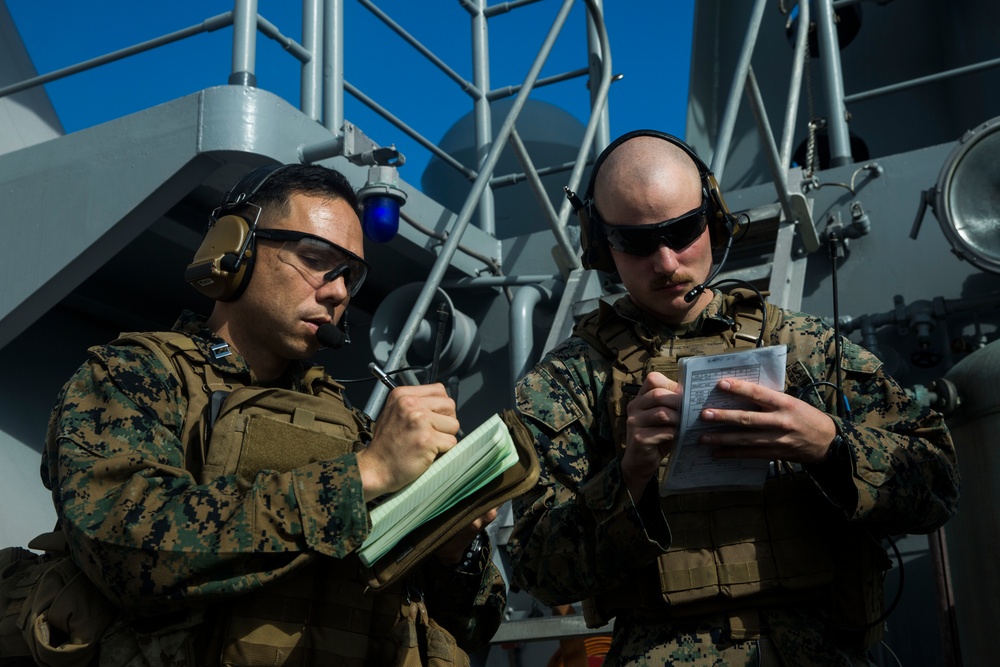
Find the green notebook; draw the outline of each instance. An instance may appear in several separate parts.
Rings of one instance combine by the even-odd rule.
[[[407,534],[427,521],[446,511],[488,483],[519,461],[509,430],[498,414],[494,415],[465,437],[451,449],[440,457],[418,478],[389,497],[370,512],[372,530],[357,552],[365,565],[369,566],[390,550]]]

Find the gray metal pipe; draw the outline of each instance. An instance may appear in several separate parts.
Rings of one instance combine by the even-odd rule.
[[[487,4],[486,0],[479,0],[478,10],[471,18],[473,58],[473,78],[476,89],[481,92],[474,97],[474,131],[477,169],[493,146],[492,128],[492,111],[490,101],[486,95],[490,88],[490,63],[488,33],[488,20],[484,13]],[[479,199],[478,218],[478,227],[488,234],[495,235],[495,202],[492,189],[487,182]]]
[[[302,0],[303,20],[302,32],[304,49],[311,54],[311,58],[303,66],[300,78],[301,84],[300,101],[301,111],[314,121],[322,121],[322,91],[324,56],[323,45],[324,6],[322,0]]]
[[[338,133],[337,135],[327,140],[306,146],[300,146],[298,152],[300,161],[304,164],[311,164],[343,153],[345,141],[343,133]]]
[[[527,180],[527,175],[523,172],[499,176],[495,176],[491,178],[490,185],[495,189],[514,185],[523,181]],[[571,171],[575,164],[575,161],[571,161],[536,169],[535,172],[538,176],[543,176],[556,173]]]
[[[293,39],[285,35],[279,30],[277,26],[262,16],[257,16],[257,28],[261,33],[277,42],[289,53],[303,64],[308,63],[312,57],[311,53],[300,44]]]
[[[429,273],[424,286],[387,360],[387,367],[391,369],[400,366],[430,305],[432,299],[448,268],[498,160],[512,130],[516,119],[521,111],[565,21],[575,0],[565,0],[525,79],[524,83],[498,133],[497,138],[488,154],[448,237],[444,243]],[[366,415],[377,417],[388,390],[379,383],[375,387],[365,408]]]
[[[533,362],[529,358],[534,346],[533,325],[533,316],[537,305],[543,301],[550,302],[555,296],[554,289],[538,284],[522,286],[516,290],[510,306],[509,345],[511,369],[511,387],[528,371]]]
[[[844,97],[845,104],[849,104],[927,84],[977,72],[993,68],[1000,67],[1000,58],[997,58],[970,65],[957,68],[866,91],[850,95]]]
[[[564,260],[571,269],[579,268],[581,264],[575,248],[571,243],[565,230],[559,222],[558,215],[533,164],[529,154],[518,132],[514,128],[510,135],[510,142],[527,178],[529,184],[535,196],[564,255]]]
[[[84,71],[140,53],[144,52],[200,34],[217,30],[233,24],[233,12],[229,11],[205,20],[199,24],[175,32],[100,56],[42,75],[37,76],[0,88],[0,98],[42,85]]]
[[[752,55],[759,32],[763,13],[768,0],[757,0],[754,6],[744,42],[738,60],[723,116],[717,135],[716,147],[711,162],[711,168],[719,182],[721,181],[730,146],[741,99]]]
[[[344,122],[344,13],[343,0],[325,0],[326,5],[323,11],[324,19],[323,39],[324,43],[323,89],[323,125],[335,135],[341,135]]]
[[[460,88],[474,98],[479,98],[487,88],[479,87],[476,83],[471,83],[460,75],[384,12],[368,0],[358,0],[360,4],[368,10],[387,26],[443,72],[447,76],[459,84]],[[477,11],[472,12],[474,16],[482,12]],[[463,3],[468,10],[470,3]]]
[[[791,162],[792,143],[798,114],[798,110],[808,45],[808,39],[810,16],[809,2],[803,2],[798,4],[799,10],[798,25],[794,50],[794,58],[789,87],[789,93],[786,106],[782,138],[779,150],[780,163],[786,174]]]
[[[604,58],[602,43],[593,14],[588,12],[586,19],[588,58],[590,76],[591,80],[598,79],[601,71],[601,64]],[[599,109],[597,127],[594,139],[596,143],[595,150],[599,145],[601,150],[611,142],[608,105],[599,101],[597,87],[591,86],[590,91],[590,103],[593,114],[595,109]],[[594,0],[595,6],[603,13],[603,0]]]
[[[793,222],[797,219],[790,206],[787,179],[787,167],[782,165],[757,81],[752,66],[747,71],[746,88],[747,95],[763,146],[763,151],[771,171],[778,198],[786,220]]]
[[[489,18],[504,13],[509,12],[519,7],[537,3],[543,0],[515,0],[510,2],[503,2],[486,8],[484,14]],[[464,0],[460,0],[463,4],[467,4]]]
[[[578,190],[591,148],[603,149],[604,145],[598,146],[595,141],[602,122],[600,116],[607,104],[607,97],[612,78],[612,59],[609,42],[601,8],[595,0],[585,0],[589,13],[593,18],[593,22],[600,48],[600,52],[603,56],[600,63],[600,73],[595,104],[591,109],[591,115],[588,121],[574,167],[568,180],[567,187],[573,191]],[[571,204],[567,198],[560,207],[559,216],[561,225],[565,227],[571,212]],[[592,78],[590,87],[594,88]]]
[[[823,83],[828,106],[827,123],[830,152],[830,167],[836,167],[851,163],[852,159],[844,98],[842,70],[832,0],[819,0],[818,5],[817,27],[820,62],[824,72]]]
[[[476,289],[488,287],[527,285],[550,281],[558,281],[562,279],[559,274],[522,274],[509,276],[484,276],[461,278],[443,281],[441,285],[442,289]]]
[[[550,85],[585,76],[591,71],[587,68],[578,68],[580,69],[565,72],[540,79],[536,82],[534,87],[537,89]],[[491,101],[501,99],[515,95],[520,90],[520,85],[512,85],[491,90],[487,94],[487,98]]]
[[[343,85],[345,90],[372,110],[392,124],[451,167],[458,171],[471,180],[477,176],[477,172],[469,169],[456,160],[449,154],[440,148],[403,121],[376,102],[357,88],[345,80]]]
[[[255,65],[258,6],[257,0],[236,0],[234,7],[232,63],[231,73],[228,80],[228,84],[256,87]]]

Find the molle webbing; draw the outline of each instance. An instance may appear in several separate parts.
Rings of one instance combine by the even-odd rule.
[[[739,491],[671,495],[661,500],[674,539],[669,550],[625,584],[586,602],[588,625],[602,625],[620,612],[637,612],[647,616],[678,618],[723,612],[747,606],[796,603],[829,599],[829,586],[835,575],[831,535],[827,534],[829,510],[818,495],[807,488],[814,483],[803,473],[769,480],[762,491]]]
[[[185,466],[199,481],[203,481],[202,471],[208,451],[209,429],[209,407],[213,396],[227,393],[244,383],[232,378],[227,379],[210,364],[192,339],[188,336],[178,332],[143,332],[122,334],[113,344],[122,345],[139,345],[151,351],[168,371],[172,371],[178,376],[183,397],[186,402],[185,418],[179,437],[185,448]]]
[[[308,568],[283,581],[279,592],[262,591],[228,604],[224,611],[229,639],[213,651],[222,655],[222,665],[335,665],[347,667],[392,664],[394,647],[387,640],[392,627],[398,622],[401,607],[405,599],[400,590],[376,595],[369,590],[357,574],[344,570],[351,567],[349,562],[330,559],[321,568]]]
[[[681,605],[719,597],[738,598],[781,590],[792,591],[819,587],[831,582],[834,567],[820,517],[828,515],[822,499],[812,489],[813,482],[802,473],[769,480],[761,492],[738,491],[671,495],[660,500],[665,514],[669,517],[673,541],[669,550],[658,561],[660,585],[664,600],[671,605]]]
[[[734,599],[801,599],[802,591],[830,583],[833,569],[811,505],[801,499],[817,497],[803,487],[813,484],[806,476],[769,481],[763,491],[678,494],[661,499],[661,506],[668,519],[673,539],[670,549],[657,559],[656,571],[644,574],[643,582],[601,596],[585,606],[589,624],[606,620],[619,611],[638,608],[667,612],[672,616],[707,613],[732,607]],[[645,336],[644,328],[618,315],[613,308],[602,303],[599,312],[582,321],[575,332],[613,362],[605,393],[614,441],[624,447],[628,405],[647,373],[655,369],[676,381],[678,359],[688,356],[699,356],[755,347],[758,340],[768,341],[773,330],[781,324],[781,311],[769,304],[764,308],[746,289],[724,297],[715,334],[686,337]],[[644,592],[658,591],[652,598]]]
[[[771,605],[816,605],[830,609],[834,621],[845,628],[845,641],[865,649],[881,637],[880,617],[883,609],[882,574],[890,564],[879,544],[844,520],[815,488],[813,480],[802,472],[770,477],[762,490],[677,494],[660,499],[672,533],[672,543],[667,552],[612,590],[583,602],[588,627],[601,627],[620,612],[651,619],[671,619],[712,614],[726,619],[734,639],[753,639],[760,628],[753,621],[753,610]],[[767,343],[782,323],[783,313],[769,303],[762,312],[757,296],[746,290],[735,290],[725,298],[720,313],[732,319],[732,326],[713,336],[661,341],[641,337],[637,327],[602,302],[600,310],[582,321],[575,332],[613,363],[605,393],[614,441],[624,447],[627,404],[649,370],[656,370],[676,379],[677,359],[693,354],[707,354],[755,346],[758,338]],[[808,386],[812,381],[799,361],[786,372],[786,386]]]
[[[731,319],[732,325],[718,332],[717,336],[674,337],[646,336],[639,333],[637,324],[620,316],[612,306],[602,301],[598,310],[582,319],[573,332],[612,361],[612,376],[605,389],[612,431],[619,446],[624,443],[628,404],[641,386],[646,373],[655,370],[673,380],[677,379],[678,359],[688,356],[702,356],[755,347],[758,339],[769,340],[771,333],[781,324],[782,316],[781,310],[766,302],[766,308],[762,310],[756,294],[750,290],[736,289],[724,298],[721,312]]]
[[[287,472],[312,462],[340,457],[353,451],[359,446],[359,426],[352,413],[342,402],[282,389],[244,387],[233,390],[222,403],[211,431],[211,440],[202,476],[206,481],[222,475],[236,475],[242,484],[250,484],[261,470]]]
[[[242,484],[250,483],[259,470],[285,472],[312,462],[336,457],[356,450],[362,438],[367,436],[367,427],[354,412],[344,405],[339,385],[328,380],[320,366],[306,370],[303,382],[310,394],[285,389],[245,386],[240,378],[225,375],[211,365],[191,338],[178,332],[152,332],[124,335],[115,342],[140,344],[153,352],[167,368],[179,374],[187,406],[181,437],[187,451],[187,468],[203,483],[222,475],[237,474]]]
[[[242,378],[225,375],[212,366],[190,337],[173,331],[124,335],[117,344],[140,344],[155,353],[167,369],[179,375],[187,403],[187,417],[181,431],[189,462],[195,449],[198,468],[189,468],[203,484],[222,476],[234,475],[241,490],[247,490],[262,471],[284,473],[307,464],[344,455],[361,447],[360,441],[368,436],[367,424],[344,404],[339,385],[328,380],[320,367],[307,370],[303,382],[309,394],[286,389],[245,386]],[[391,663],[386,640],[397,621],[404,600],[402,583],[371,592],[361,563],[353,555],[339,560],[304,551],[258,577],[269,584],[211,609],[213,631],[207,655],[222,656],[221,664],[229,666],[338,664],[350,667]]]

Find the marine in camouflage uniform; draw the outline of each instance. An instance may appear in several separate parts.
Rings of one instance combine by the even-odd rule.
[[[604,401],[612,362],[580,337],[571,337],[552,350],[517,385],[517,406],[534,435],[542,472],[535,490],[514,501],[516,523],[509,544],[515,583],[548,605],[565,604],[603,593],[632,580],[630,575],[651,565],[669,544],[670,516],[639,512],[622,484],[619,446],[611,438],[612,425]],[[807,469],[815,494],[835,506],[844,520],[865,526],[878,536],[934,530],[953,514],[957,503],[958,475],[953,447],[941,416],[911,400],[897,384],[883,373],[880,361],[863,349],[846,340],[843,348],[844,394],[851,407],[848,418],[835,418],[844,443],[838,458]],[[609,665],[757,665],[759,641],[726,641],[724,613],[683,619],[683,608],[670,613],[664,606],[662,618],[653,621],[649,614],[618,614]],[[842,648],[821,604],[762,609],[762,619],[769,629],[768,637],[786,665],[868,665],[864,651]],[[788,344],[788,366],[803,365],[815,379],[834,380],[832,331],[817,318],[800,313],[786,313],[780,328],[771,333],[766,345]],[[627,296],[615,304],[615,311],[632,322],[637,344],[658,349],[678,332],[646,322]],[[717,293],[701,317],[681,334],[686,339],[717,336],[716,331],[732,327],[732,319],[719,310],[724,297]],[[824,408],[815,390],[805,394]],[[658,586],[654,577],[646,585]]]
[[[350,558],[367,536],[369,525],[355,454],[315,462],[283,474],[260,472],[249,493],[234,476],[199,485],[189,468],[200,455],[179,438],[188,412],[179,377],[144,346],[103,345],[91,349],[89,359],[64,387],[50,421],[42,468],[43,482],[53,493],[60,522],[79,566],[127,616],[130,625],[140,629],[124,648],[131,651],[135,642],[153,642],[162,651],[164,630],[176,625],[175,639],[179,643],[196,631],[195,645],[203,647],[215,640],[226,620],[218,601],[235,599],[238,607],[246,594],[282,586],[274,574],[308,553],[312,575],[334,569],[335,562]],[[431,616],[451,632],[467,651],[487,645],[499,624],[506,601],[505,586],[497,569],[486,556],[469,572],[459,572],[429,557],[411,581],[421,590]],[[254,374],[237,352],[216,360],[212,348],[227,345],[194,314],[184,313],[173,329],[189,336],[214,367],[234,388],[256,384]],[[279,381],[268,384],[309,393],[302,380],[308,365],[294,362]],[[315,583],[317,595],[336,590],[339,583],[320,576]],[[109,653],[113,642],[106,641],[101,664],[122,665]],[[182,664],[186,649],[162,664]],[[350,594],[363,595],[342,581],[339,585]]]
[[[383,665],[401,663],[468,664],[466,653],[486,645],[498,627],[506,600],[505,586],[486,545],[476,554],[468,548],[496,512],[489,512],[438,545],[399,582],[373,587],[355,552],[370,533],[370,504],[419,477],[439,454],[454,445],[459,426],[454,403],[440,384],[400,387],[389,393],[376,425],[345,403],[341,386],[307,360],[325,343],[325,326],[333,331],[367,274],[357,198],[348,180],[334,170],[312,165],[273,165],[251,171],[226,195],[185,278],[216,303],[207,321],[185,313],[171,333],[133,334],[90,350],[89,358],[65,386],[50,420],[42,469],[74,562],[122,613],[100,640],[100,666],[249,665]],[[282,414],[299,437],[250,436],[255,422],[230,419],[239,397],[279,394],[284,402],[256,422],[269,435]],[[307,440],[319,445],[316,456],[291,457]],[[214,415],[216,389],[229,397]],[[59,664],[90,664],[87,656]],[[65,637],[50,637],[60,650]]]
[[[585,267],[618,273],[629,294],[583,317],[570,338],[553,348],[516,386],[517,409],[534,436],[542,473],[535,488],[514,501],[515,526],[508,543],[514,584],[550,606],[582,601],[590,628],[615,619],[608,664],[647,667],[668,665],[809,667],[872,665],[867,649],[881,635],[882,579],[889,562],[878,541],[885,536],[935,530],[955,513],[960,480],[954,449],[942,416],[910,399],[874,356],[847,340],[841,346],[842,393],[850,410],[837,409],[838,362],[833,332],[816,317],[763,306],[754,295],[725,294],[704,287],[712,267],[711,246],[722,247],[737,230],[708,167],[681,140],[650,130],[620,136],[597,158],[584,200],[574,202],[580,215]],[[715,409],[710,416],[726,429],[700,441],[720,454],[771,460],[771,474],[761,490],[709,491],[659,496],[658,490],[676,435],[680,404],[675,383],[676,357],[753,346],[758,335],[763,345],[787,345],[786,392],[776,392],[735,380],[720,380],[715,390],[757,403],[761,410]]]

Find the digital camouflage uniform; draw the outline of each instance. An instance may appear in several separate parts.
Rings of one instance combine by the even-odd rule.
[[[107,345],[91,348],[89,358],[65,386],[51,417],[42,466],[43,483],[52,491],[59,520],[77,564],[124,613],[125,625],[141,641],[156,634],[156,652],[169,652],[170,644],[194,636],[197,647],[210,642],[213,629],[225,626],[228,612],[220,602],[240,606],[243,594],[276,591],[274,605],[281,604],[282,572],[292,571],[308,556],[309,590],[298,594],[329,597],[373,595],[361,586],[340,582],[334,576],[368,535],[369,522],[355,453],[310,463],[285,473],[261,471],[248,487],[230,474],[200,485],[189,469],[204,456],[179,439],[188,407],[178,376],[148,349],[140,346]],[[419,586],[432,618],[450,631],[467,652],[486,645],[497,628],[506,602],[505,585],[487,553],[471,572],[458,572],[429,557],[411,578]],[[224,343],[195,316],[185,311],[173,329],[190,337],[215,369],[234,387],[256,384],[251,369],[237,353],[214,359],[210,349]],[[297,362],[274,385],[303,392],[304,364]],[[108,654],[110,642],[103,648],[102,664],[125,664]],[[309,638],[309,615],[303,610],[302,637]],[[152,664],[181,664],[164,656],[155,658]],[[164,629],[180,627],[173,639]],[[213,663],[204,652],[196,662]],[[325,650],[337,653],[327,636]]]
[[[626,589],[631,596],[655,596],[659,610],[622,609],[616,616],[609,665],[757,665],[780,664],[790,666],[871,664],[864,648],[846,646],[827,622],[829,614],[823,599],[758,607],[755,612],[763,629],[756,640],[733,641],[730,614],[724,599],[717,612],[687,617],[682,605],[668,609],[662,600],[654,562],[669,548],[671,515],[660,514],[653,484],[635,508],[624,485],[619,464],[621,443],[614,443],[604,395],[613,362],[578,336],[572,336],[549,352],[516,386],[517,406],[534,437],[542,472],[535,489],[514,501],[515,525],[509,544],[514,583],[548,605],[565,604]],[[828,387],[813,388],[802,398],[832,415],[844,443],[837,458],[797,473],[804,503],[818,503],[831,512],[829,518],[816,517],[832,530],[865,528],[874,537],[935,530],[956,511],[959,481],[954,449],[942,417],[908,398],[871,354],[846,339],[843,344],[843,390],[851,410],[845,418],[835,416],[833,391]],[[782,317],[764,345],[787,344],[789,369],[806,369],[812,381],[835,382],[833,331],[816,317],[781,310]],[[728,300],[718,293],[696,321],[676,332],[644,324],[642,314],[627,295],[614,304],[614,314],[623,320],[637,343],[656,351],[676,336],[713,338],[733,326]]]

